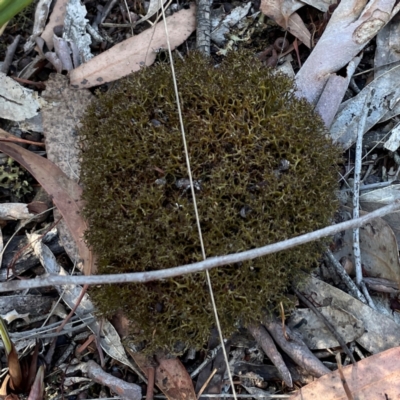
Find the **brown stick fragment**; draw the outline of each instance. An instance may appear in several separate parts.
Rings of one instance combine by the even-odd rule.
[[[88,361],[83,372],[88,374],[89,378],[95,382],[107,386],[121,398],[124,400],[141,400],[142,398],[141,389],[138,385],[124,381],[109,374],[102,370],[98,364],[93,361]]]
[[[340,353],[337,353],[335,358],[336,358],[338,366],[338,370],[342,385],[348,399],[349,400],[354,400],[354,398],[352,394],[348,384],[344,375],[342,363],[341,362]]]
[[[278,351],[273,340],[269,334],[264,327],[260,324],[250,324],[247,328],[264,352],[272,362],[278,370],[283,380],[288,387],[293,387],[292,377],[281,355]]]
[[[0,138],[0,141],[3,141],[15,143],[19,143],[30,144],[38,146],[45,146],[45,144],[43,143],[31,141],[19,138],[7,132],[0,128],[0,133],[2,134]]]
[[[262,322],[276,342],[280,346],[283,351],[291,357],[293,361],[303,368],[312,375],[316,377],[320,377],[331,372],[321,361],[316,358],[300,337],[291,331],[289,327],[286,327],[286,332],[290,340],[286,340],[283,334],[281,324],[273,316],[265,315]]]
[[[162,279],[198,272],[217,267],[241,262],[284,250],[328,236],[332,235],[339,232],[361,226],[372,219],[384,216],[400,209],[400,200],[398,199],[392,203],[367,214],[362,217],[340,223],[309,233],[280,242],[249,250],[222,256],[215,257],[211,257],[205,260],[177,267],[167,268],[163,270],[118,274],[74,276],[67,276],[51,275],[45,278],[5,282],[0,283],[0,293],[19,290],[56,285],[61,285],[72,284],[77,285],[88,284],[93,285],[117,283],[138,282],[142,283]]]
[[[36,82],[31,80],[18,77],[14,76],[12,76],[12,79],[22,84],[31,85],[36,87],[37,89],[42,90],[46,89],[46,84],[43,82]]]
[[[153,400],[154,398],[154,393],[155,373],[155,368],[151,366],[147,369],[148,373],[147,375],[148,379],[148,383],[146,393],[146,399],[149,400]]]

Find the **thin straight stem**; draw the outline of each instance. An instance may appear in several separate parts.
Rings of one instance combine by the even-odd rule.
[[[360,122],[359,120],[356,147],[356,154],[354,172],[353,204],[353,219],[359,218],[359,197],[361,176],[362,156],[362,143],[364,131],[367,115],[367,111],[365,111],[362,116]],[[356,283],[359,288],[362,280],[361,255],[359,240],[359,227],[353,229],[353,252],[355,265],[356,279]],[[367,94],[364,103],[366,104],[370,96],[371,95]]]
[[[160,2],[162,11],[167,43],[172,75],[180,126],[184,148],[186,162],[188,173],[193,204],[201,249],[203,260],[206,261],[206,255],[200,221],[197,204],[195,189],[193,182],[191,167],[183,120],[179,95],[172,54],[165,14],[164,5],[163,1]],[[218,314],[213,290],[210,275],[208,270],[205,271],[211,301],[213,309],[214,317],[220,340],[230,382],[232,389],[234,399],[237,400],[233,379],[231,372],[227,353],[225,348],[223,336]]]

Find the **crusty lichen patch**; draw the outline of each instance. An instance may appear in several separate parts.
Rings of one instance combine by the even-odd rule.
[[[10,191],[14,201],[19,200],[25,195],[31,192],[32,188],[29,183],[27,179],[27,175],[25,171],[18,166],[10,157],[5,164],[0,166],[0,188],[5,189]]]
[[[182,109],[206,253],[208,257],[242,251],[302,234],[328,225],[337,206],[335,198],[336,163],[340,152],[327,137],[322,121],[314,114],[311,105],[294,97],[292,80],[264,67],[248,53],[233,53],[218,68],[198,54],[189,56],[185,61],[176,60],[177,82],[181,93]],[[111,92],[101,95],[89,109],[81,130],[83,148],[82,179],[84,186],[85,214],[91,226],[85,236],[99,257],[99,273],[118,273],[164,269],[201,260],[201,253],[190,191],[186,181],[188,177],[169,65],[162,64],[146,69],[123,80]],[[194,274],[159,282],[106,286],[91,291],[100,310],[108,316],[121,309],[141,329],[133,332],[134,338],[146,340],[148,349],[165,348],[171,351],[177,343],[199,347],[203,345],[214,322],[204,274]],[[238,325],[260,318],[264,308],[271,308],[281,301],[287,302],[285,291],[298,272],[312,267],[319,255],[319,247],[314,243],[291,250],[210,271],[224,334],[232,333]]]

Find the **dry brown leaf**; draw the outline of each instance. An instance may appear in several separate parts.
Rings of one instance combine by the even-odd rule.
[[[167,358],[157,357],[157,365],[155,368],[155,383],[159,388],[167,397],[170,400],[196,400],[196,396],[194,390],[192,381],[187,371],[178,358]],[[137,364],[147,377],[148,371],[148,360],[143,354],[137,353],[129,352]]]
[[[70,72],[70,80],[72,87],[78,89],[87,88],[116,80],[137,71],[145,65],[151,65],[154,61],[157,54],[155,50],[161,48],[168,48],[163,20],[153,27],[146,30],[140,34],[130,38],[116,45],[85,63]],[[182,9],[166,19],[168,28],[169,40],[172,49],[174,49],[185,41],[195,29],[195,7],[192,3],[189,9]]]
[[[397,399],[400,392],[400,347],[396,347],[362,360],[355,364],[343,368],[344,377],[349,387],[351,393],[355,399],[371,400],[384,399]],[[332,400],[348,400],[338,370],[324,376],[302,388],[289,398],[292,400],[313,400],[317,399]]]
[[[371,277],[383,278],[397,282],[400,282],[400,264],[398,258],[398,247],[396,237],[393,231],[387,222],[380,218],[376,218],[361,227],[359,232],[360,238],[361,259],[364,271]],[[354,266],[353,251],[353,237],[352,230],[347,230],[342,240],[344,245],[334,253],[335,257],[339,260],[345,256],[350,258]],[[359,215],[364,215],[368,212],[361,211]]]
[[[9,369],[9,373],[11,378],[10,386],[12,386],[13,390],[18,391],[16,392],[21,392],[23,388],[25,382],[23,380],[21,365],[19,360],[18,355],[13,343],[11,342],[12,347],[11,350],[7,356],[7,365]]]
[[[288,17],[288,7],[284,4],[286,0],[261,0],[260,10],[266,15],[272,19],[283,28],[288,30],[290,33],[296,37],[308,47],[310,47],[311,43],[311,36],[304,23],[300,17],[297,13],[293,13]]]
[[[170,400],[179,400],[183,399],[188,400],[195,400],[196,398],[190,376],[185,368],[178,358],[157,358],[158,364],[155,371],[155,383]]]
[[[11,379],[11,378],[9,374],[7,374],[4,378],[1,384],[0,391],[0,397],[2,398],[6,398],[8,391],[8,386]]]
[[[287,321],[287,326],[296,330],[296,333],[301,334],[302,338],[306,344],[311,350],[324,349],[340,346],[337,340],[332,334],[321,319],[310,308],[304,309],[296,308],[291,314]],[[355,340],[363,334],[365,330],[363,323],[352,314],[339,307],[329,306],[324,307],[318,307],[318,311],[335,327],[346,343],[349,343]]]
[[[44,378],[45,370],[43,365],[41,365],[38,370],[35,378],[33,386],[31,388],[29,395],[29,400],[41,400],[43,399],[44,389]]]
[[[130,321],[129,320],[120,309],[117,313],[112,316],[111,321],[111,322],[121,339],[125,339],[129,334]]]
[[[83,203],[81,199],[82,191],[81,187],[75,182],[71,180],[54,164],[50,161],[12,143],[0,142],[0,150],[15,160],[30,172],[52,198],[55,204],[61,213],[76,243],[83,266],[83,272],[87,275],[95,272],[94,256],[87,246],[83,238],[87,225],[81,214]],[[3,136],[0,130],[0,138]]]
[[[399,325],[390,317],[374,310],[370,307],[341,290],[318,279],[309,276],[304,282],[302,286],[302,293],[307,296],[312,296],[313,302],[317,304],[329,305],[341,308],[352,314],[356,318],[361,321],[365,327],[365,333],[355,341],[372,354],[376,354],[396,346],[400,343],[400,334]]]
[[[48,22],[42,34],[41,33],[41,38],[45,41],[50,51],[54,48],[53,40],[54,30],[53,30],[55,26],[64,25],[64,19],[66,11],[66,7],[69,1],[70,0],[57,0],[54,6]]]
[[[381,207],[391,203],[396,200],[400,198],[400,184],[394,184],[385,188],[377,189],[369,192],[363,193],[360,197],[360,204],[363,210],[371,212]],[[396,236],[398,247],[400,243],[400,213],[392,213],[382,218],[390,225],[390,226]]]

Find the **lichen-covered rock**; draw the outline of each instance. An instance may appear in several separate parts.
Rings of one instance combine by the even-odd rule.
[[[340,152],[327,137],[322,121],[314,114],[311,105],[294,97],[292,80],[264,67],[248,53],[232,53],[217,68],[197,53],[176,62],[177,83],[180,90],[183,116],[205,248],[208,257],[243,251],[305,233],[328,225],[336,208],[335,192],[337,175],[335,167]],[[83,152],[81,178],[84,185],[85,214],[90,224],[86,237],[99,258],[99,273],[118,273],[144,271],[168,268],[201,260],[201,252],[190,190],[171,74],[169,65],[161,64],[146,69],[121,81],[112,91],[101,95],[89,109],[81,130]],[[146,340],[148,349],[165,348],[171,351],[177,343],[199,347],[203,345],[214,322],[205,275],[200,273],[144,284],[109,285],[92,290],[93,298],[105,316],[121,310],[134,322],[133,338]],[[314,243],[240,264],[215,269],[210,272],[224,334],[232,333],[238,326],[258,319],[265,309],[272,309],[280,300],[289,303],[284,293],[292,280],[298,278],[300,270],[310,269],[318,258],[321,247]]]

